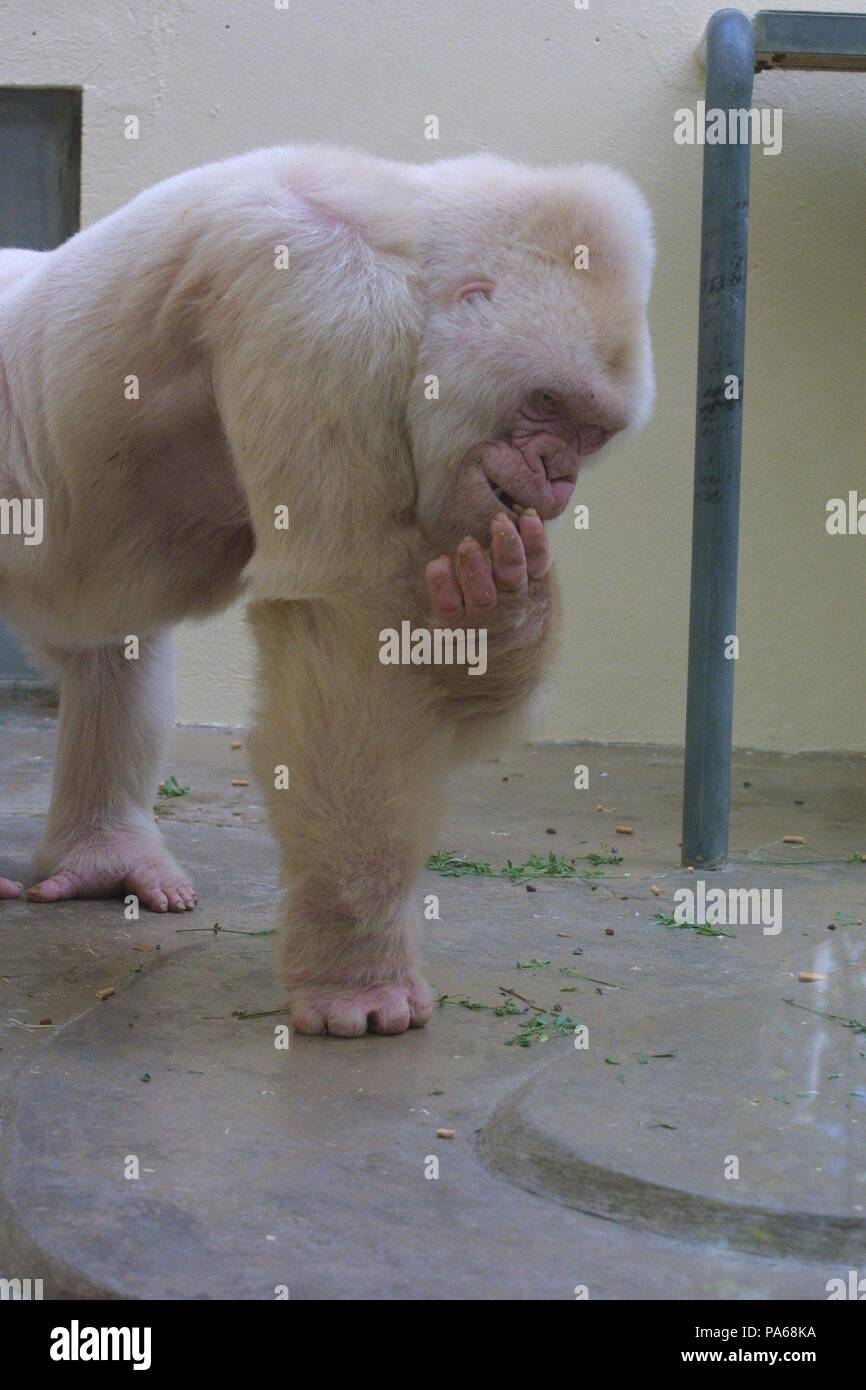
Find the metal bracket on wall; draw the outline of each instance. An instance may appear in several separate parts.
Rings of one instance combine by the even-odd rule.
[[[726,652],[726,642],[735,635],[749,212],[750,144],[743,141],[704,146],[698,360],[689,649],[682,838],[682,865],[706,868],[722,867],[728,853],[735,661]],[[725,9],[712,16],[699,52],[706,65],[706,109],[737,110],[751,109],[754,73],[771,67],[842,71],[866,71],[866,15],[763,11],[752,21],[736,9]],[[727,400],[723,383],[732,375],[739,380],[739,398]]]

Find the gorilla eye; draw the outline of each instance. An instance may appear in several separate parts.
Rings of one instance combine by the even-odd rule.
[[[527,402],[530,412],[538,418],[548,418],[562,413],[563,407],[561,399],[556,393],[546,390],[537,390],[530,395]]]

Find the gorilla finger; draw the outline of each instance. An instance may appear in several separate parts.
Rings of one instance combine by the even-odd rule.
[[[466,538],[459,546],[457,552],[457,573],[467,610],[484,614],[492,610],[496,602],[496,587],[491,568],[478,542],[471,538]]]
[[[455,574],[453,565],[450,557],[443,555],[427,563],[425,579],[430,598],[433,620],[451,621],[463,611],[463,593]]]
[[[526,556],[522,540],[517,529],[507,516],[500,514],[493,521],[491,549],[494,578],[498,589],[510,592],[516,592],[527,586],[527,571]]]
[[[520,532],[526,555],[527,570],[530,579],[541,579],[550,570],[551,562],[548,541],[543,523],[537,515],[525,515],[520,517]]]

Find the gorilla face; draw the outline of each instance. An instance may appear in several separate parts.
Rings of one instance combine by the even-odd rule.
[[[653,254],[650,216],[637,189],[611,170],[587,166],[579,170],[521,171],[507,165],[512,187],[500,168],[487,191],[444,210],[433,207],[428,312],[409,412],[420,524],[438,546],[469,534],[487,544],[492,517],[504,511],[513,517],[531,509],[547,522],[559,516],[568,505],[580,468],[618,434],[642,425],[651,410],[654,387],[646,307]]]

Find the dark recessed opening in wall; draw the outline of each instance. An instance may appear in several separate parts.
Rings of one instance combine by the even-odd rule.
[[[0,248],[19,247],[41,250],[52,249],[77,231],[80,223],[82,92],[80,88],[50,87],[0,87]],[[43,687],[45,679],[29,665],[18,642],[0,620],[0,687]]]
[[[16,246],[42,250],[51,249],[79,230],[80,217],[82,97],[81,88],[44,88],[16,87],[0,89],[0,247]]]

